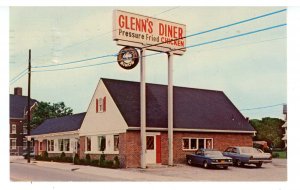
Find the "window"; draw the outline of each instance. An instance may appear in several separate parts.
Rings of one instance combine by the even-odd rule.
[[[12,134],[16,134],[16,124],[12,124],[11,133]]]
[[[11,149],[16,149],[16,139],[14,138],[15,139],[11,139]]]
[[[189,139],[183,139],[183,149],[189,149]]]
[[[70,139],[58,139],[59,149],[59,151],[70,151]],[[54,141],[53,143],[53,150],[54,148]]]
[[[104,98],[97,98],[96,101],[96,113],[101,113],[106,111],[106,97],[102,97]]]
[[[27,126],[24,125],[23,128],[23,134],[27,134]]]
[[[63,143],[64,141],[64,151],[70,151],[70,139],[64,139]]]
[[[204,149],[213,149],[213,139],[211,138],[183,138],[182,140],[183,150],[195,150],[203,148]]]
[[[26,150],[27,148],[27,139],[25,138],[23,138],[23,150]]]
[[[197,149],[197,139],[191,139],[191,149]]]
[[[147,136],[146,139],[146,149],[149,150],[154,150],[154,136]]]
[[[91,151],[91,137],[86,137],[86,151]]]
[[[41,142],[43,141],[39,142],[39,150],[42,151],[43,149],[43,142]]]
[[[54,140],[48,140],[48,151],[54,151]]]
[[[114,151],[119,151],[119,135],[114,135]]]
[[[106,140],[105,136],[98,136],[98,150],[101,151],[105,151],[106,147]]]

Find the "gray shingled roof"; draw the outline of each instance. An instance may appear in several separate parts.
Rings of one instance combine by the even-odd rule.
[[[24,117],[25,109],[27,112],[27,96],[23,96],[10,94],[10,118],[22,118]],[[32,99],[31,98],[30,105],[32,106],[38,100]]]
[[[174,128],[195,129],[224,130],[255,131],[254,129],[247,121],[244,117],[222,91],[207,90],[190,88],[178,87],[174,87],[173,89],[174,93]],[[105,85],[129,127],[140,127],[140,83],[135,82],[107,79],[102,79]],[[167,85],[150,84],[146,84],[146,126],[148,127],[167,128]]]
[[[82,122],[85,116],[86,112],[82,113],[67,116],[56,118],[48,119],[41,124],[36,129],[32,130],[31,135],[36,135],[45,134],[62,132],[73,131],[80,129]]]

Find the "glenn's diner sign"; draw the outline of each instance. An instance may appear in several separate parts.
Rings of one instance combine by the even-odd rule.
[[[186,34],[186,29],[185,25],[167,21],[149,17],[127,12],[118,10],[114,10],[113,17],[113,39],[116,40],[119,45],[129,46],[136,47],[147,47],[147,49],[156,51],[165,52],[172,50],[174,54],[182,55],[184,53],[186,44],[186,39],[184,38]],[[158,43],[160,45],[154,45]]]

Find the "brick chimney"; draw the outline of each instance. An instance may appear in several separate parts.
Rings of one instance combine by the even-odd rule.
[[[17,95],[22,96],[22,88],[20,87],[15,87],[14,90],[14,95]]]

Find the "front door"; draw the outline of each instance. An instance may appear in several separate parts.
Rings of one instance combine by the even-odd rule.
[[[155,164],[156,162],[156,136],[154,135],[147,135],[146,138],[146,164]]]

